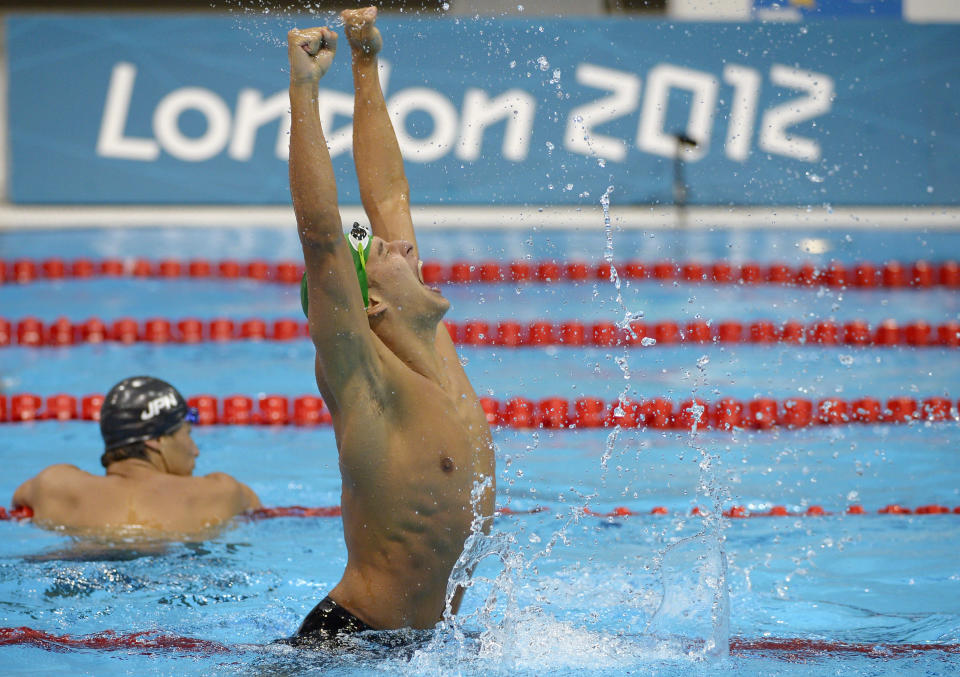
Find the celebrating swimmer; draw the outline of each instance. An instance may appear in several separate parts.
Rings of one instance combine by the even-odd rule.
[[[105,396],[100,415],[100,427],[105,446],[101,459],[106,477],[93,475],[73,465],[59,464],[48,467],[19,487],[13,497],[13,508],[30,508],[35,523],[41,526],[66,528],[73,532],[109,535],[160,537],[196,535],[223,524],[240,513],[260,507],[259,499],[250,488],[224,473],[212,473],[202,477],[191,477],[199,451],[191,436],[191,424],[196,421],[196,410],[188,407],[182,395],[169,383],[149,376],[136,376],[119,381]]]
[[[382,46],[375,7],[341,12],[351,50],[354,90],[353,152],[362,203],[373,233],[356,223],[345,236],[338,208],[335,178],[318,111],[318,80],[329,70],[337,45],[337,35],[325,26],[288,32],[291,115],[289,180],[306,266],[302,297],[316,351],[316,381],[332,415],[342,478],[342,516],[348,559],[343,577],[303,621],[294,641],[324,641],[367,629],[431,628],[441,620],[447,606],[456,614],[464,590],[459,589],[447,600],[447,582],[474,524],[488,531],[494,508],[495,466],[492,440],[485,414],[459,360],[453,342],[441,320],[451,304],[440,293],[424,284],[410,210],[409,191],[398,143],[391,124],[378,77],[378,53]]]

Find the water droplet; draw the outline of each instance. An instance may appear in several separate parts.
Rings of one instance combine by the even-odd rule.
[[[655,338],[649,337],[645,337],[641,339],[641,345],[645,347],[649,347],[655,345],[657,342]]]

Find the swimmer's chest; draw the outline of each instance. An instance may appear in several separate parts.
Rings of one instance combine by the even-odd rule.
[[[354,419],[342,441],[341,458],[345,470],[366,473],[376,472],[426,481],[434,480],[458,483],[474,476],[478,463],[489,446],[489,428],[472,394],[460,398],[452,397],[435,384],[425,381],[420,384],[410,385],[393,393],[395,399],[389,403],[390,410],[365,421]]]

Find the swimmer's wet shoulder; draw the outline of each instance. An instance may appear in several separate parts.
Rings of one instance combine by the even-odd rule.
[[[29,507],[33,512],[33,518],[35,523],[48,522],[57,523],[57,517],[68,514],[76,509],[77,504],[85,492],[84,486],[93,476],[77,467],[69,464],[55,464],[42,470],[34,477],[21,484],[15,492],[11,501],[13,508]]]

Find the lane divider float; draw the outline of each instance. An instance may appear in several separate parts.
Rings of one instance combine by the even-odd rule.
[[[741,519],[771,517],[818,517],[839,514],[858,516],[871,515],[960,515],[960,505],[953,508],[937,503],[924,504],[915,508],[910,508],[897,503],[892,503],[873,511],[869,511],[859,504],[851,504],[839,512],[825,510],[821,505],[812,504],[803,509],[792,511],[783,505],[772,505],[768,510],[751,510],[741,505],[731,506],[723,511],[723,516],[730,519]],[[280,506],[276,507],[264,507],[244,513],[241,518],[253,521],[286,517],[309,518],[338,517],[342,515],[340,506],[307,507],[303,506]],[[648,515],[661,516],[677,515],[706,516],[708,512],[696,506],[688,512],[672,511],[663,506],[655,506],[649,509],[632,509],[625,506],[618,506],[607,512],[599,512],[587,507],[583,509],[583,516],[602,518],[622,518]],[[0,521],[19,521],[33,518],[33,512],[28,506],[8,510],[0,506]],[[539,506],[529,509],[515,509],[505,506],[495,509],[496,516],[506,517],[551,512],[549,507]]]
[[[806,323],[791,321],[781,323],[765,320],[746,322],[735,320],[715,322],[696,320],[686,322],[666,321],[652,323],[633,321],[628,329],[609,321],[586,322],[575,320],[557,322],[504,320],[495,323],[484,320],[444,321],[455,344],[469,346],[495,346],[507,348],[549,346],[578,347],[627,347],[686,344],[787,344],[791,345],[873,347],[960,347],[960,322],[950,321],[937,325],[916,321],[901,325],[891,318],[874,325],[862,320],[853,320],[842,323],[828,320]],[[72,322],[64,316],[47,323],[33,316],[13,321],[0,317],[0,347],[16,345],[30,347],[109,343],[128,345],[136,343],[175,344],[219,343],[239,340],[264,341],[288,341],[309,337],[308,323],[294,318],[273,319],[187,318],[180,319],[150,318],[139,322],[128,317],[107,321],[94,317],[81,322]]]
[[[620,277],[629,280],[744,285],[777,284],[803,287],[928,289],[937,286],[960,289],[960,262],[952,260],[933,262],[922,260],[907,262],[896,261],[844,263],[836,261],[819,264],[808,262],[793,266],[782,262],[737,264],[721,260],[710,262],[661,260],[656,261],[627,260],[613,263]],[[243,279],[299,284],[304,268],[302,261],[235,260],[181,259],[113,258],[98,260],[83,258],[69,260],[54,257],[38,261],[31,259],[0,260],[0,282],[24,284],[39,280],[57,280],[122,277],[161,279]],[[543,260],[536,262],[525,260],[507,261],[461,261],[452,262],[426,261],[423,266],[424,279],[428,284],[515,283],[539,283],[609,281],[612,264],[604,262]]]
[[[168,634],[160,630],[132,632],[119,632],[108,630],[86,635],[55,634],[25,626],[17,627],[0,627],[0,646],[28,645],[49,651],[63,652],[70,650],[124,651],[135,650],[138,655],[153,655],[160,652],[170,652],[203,656],[212,656],[230,653],[262,652],[263,648],[257,644],[229,645],[210,640]],[[729,640],[729,648],[732,655],[762,655],[789,662],[802,662],[830,656],[858,655],[883,661],[926,654],[960,654],[960,644],[934,643],[860,643],[819,639],[779,637],[766,637],[755,639],[732,636]]]
[[[61,652],[69,650],[127,651],[134,649],[138,654],[147,655],[160,650],[205,655],[224,654],[242,650],[239,646],[235,649],[215,641],[172,635],[159,631],[147,631],[120,633],[110,630],[87,635],[58,635],[27,627],[0,627],[0,646],[29,645],[50,651]]]
[[[741,400],[729,397],[710,402],[697,398],[677,402],[661,397],[625,401],[583,397],[571,400],[561,397],[535,399],[517,396],[504,400],[481,396],[480,401],[490,425],[520,429],[537,428],[558,429],[619,427],[664,430],[691,430],[696,422],[698,430],[765,430],[777,428],[794,429],[817,425],[941,423],[960,420],[960,405],[944,395],[920,399],[903,395],[882,399],[866,396],[848,399],[832,397],[815,400],[793,397],[780,400],[768,397]],[[307,426],[332,424],[331,415],[320,396],[304,395],[291,398],[285,395],[267,394],[255,397],[239,394],[222,397],[204,394],[190,397],[187,402],[198,410],[198,425],[286,425]],[[18,393],[10,396],[0,395],[0,422],[21,423],[37,421],[73,420],[98,421],[103,400],[103,394],[90,394],[77,397],[63,392],[45,397],[31,393]]]

